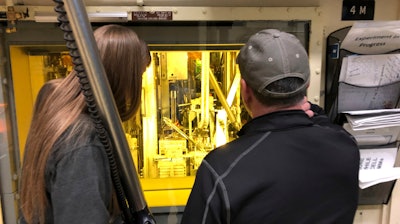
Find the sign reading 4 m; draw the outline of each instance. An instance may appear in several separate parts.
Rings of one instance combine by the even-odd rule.
[[[342,15],[342,20],[372,20],[374,19],[374,15],[375,1],[373,0],[343,0]]]

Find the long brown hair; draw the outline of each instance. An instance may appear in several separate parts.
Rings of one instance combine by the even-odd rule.
[[[47,160],[56,142],[60,137],[78,118],[82,113],[86,113],[86,103],[76,74],[73,70],[68,76],[58,83],[45,91],[43,90],[36,102],[30,127],[25,147],[25,151],[22,169],[20,188],[21,204],[21,210],[26,221],[31,224],[44,223],[46,215],[46,208],[48,205],[48,200],[46,196],[45,181],[45,172]],[[134,31],[126,27],[118,25],[106,25],[99,28],[94,32],[94,36],[99,49],[99,51],[120,116],[123,121],[128,119],[134,115],[140,105],[142,82],[142,75],[150,61],[150,56],[144,41],[140,40]]]

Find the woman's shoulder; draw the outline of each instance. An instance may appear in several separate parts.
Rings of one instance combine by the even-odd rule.
[[[51,155],[56,161],[68,154],[72,153],[77,150],[85,150],[103,148],[103,146],[98,136],[94,123],[88,115],[82,115],[78,117],[78,118],[60,137],[56,142],[53,148]]]

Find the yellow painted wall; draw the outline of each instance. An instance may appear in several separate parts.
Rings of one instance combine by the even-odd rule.
[[[172,206],[182,206],[186,205],[192,187],[194,182],[194,176],[187,177],[166,178],[152,179],[141,179],[141,184],[143,188],[146,200],[149,207]]]
[[[0,202],[0,224],[3,224],[3,220],[2,211],[1,205],[2,206]]]
[[[14,96],[16,109],[16,116],[18,132],[19,145],[21,158],[23,158],[23,147],[24,147],[31,118],[33,100],[32,91],[30,83],[29,61],[28,57],[24,51],[19,47],[14,47],[10,46],[11,66],[11,70],[13,75],[12,79],[13,79]]]
[[[23,153],[27,135],[29,130],[33,106],[35,99],[40,88],[44,84],[43,67],[43,56],[29,56],[24,50],[24,46],[11,46],[10,48],[11,66],[15,101],[17,125],[18,131],[19,146],[21,158],[23,158]]]

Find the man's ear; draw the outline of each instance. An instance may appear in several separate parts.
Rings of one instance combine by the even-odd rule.
[[[252,110],[254,102],[254,97],[253,90],[249,87],[244,79],[241,79],[240,82],[241,87],[240,92],[241,90],[241,96],[243,103],[243,104],[245,107],[251,118],[252,116],[253,118],[253,112]]]
[[[249,87],[244,79],[242,79],[240,80],[241,90],[240,88],[242,98],[245,104],[248,104],[251,99],[252,91],[250,87]]]

